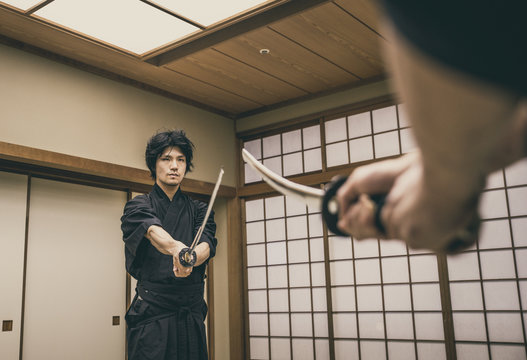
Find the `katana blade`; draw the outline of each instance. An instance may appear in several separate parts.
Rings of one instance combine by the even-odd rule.
[[[242,149],[242,157],[249,165],[259,173],[264,181],[273,188],[284,195],[293,197],[312,207],[321,208],[323,198],[325,194],[325,190],[314,188],[293,182],[277,174],[263,165],[251,154],[246,149]]]

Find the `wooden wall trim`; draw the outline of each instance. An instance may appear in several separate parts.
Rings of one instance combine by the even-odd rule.
[[[127,189],[138,191],[149,191],[153,183],[149,171],[80,157],[19,145],[0,141],[0,160],[6,160],[0,168],[6,168],[12,170],[20,170],[54,178],[68,179],[83,183],[104,185],[108,187]],[[215,184],[186,178],[182,184],[182,189],[187,192],[208,196],[212,193]],[[236,196],[236,188],[229,186],[221,185],[217,196],[231,198]]]

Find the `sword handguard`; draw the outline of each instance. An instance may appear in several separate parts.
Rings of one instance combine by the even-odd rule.
[[[197,258],[196,252],[194,250],[190,251],[190,248],[185,248],[180,251],[179,256],[179,260],[180,264],[186,267],[191,267],[195,265]]]

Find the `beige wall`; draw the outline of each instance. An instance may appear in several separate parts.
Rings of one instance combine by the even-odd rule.
[[[0,44],[0,141],[138,168],[146,169],[144,162],[144,149],[147,139],[159,129],[183,128],[196,146],[195,171],[189,174],[189,178],[211,182],[215,182],[220,166],[224,166],[225,172],[223,185],[235,186],[235,166],[234,155],[235,137],[233,120],[113,81]]]
[[[268,125],[277,123],[334,109],[393,94],[387,80],[380,81],[356,87],[351,89],[315,99],[258,114],[240,119],[236,120],[236,132],[241,132],[254,129]]]

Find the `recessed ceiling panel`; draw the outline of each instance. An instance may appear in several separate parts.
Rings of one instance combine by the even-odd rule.
[[[185,1],[163,0],[155,0],[156,3],[182,16],[192,20],[206,27],[210,25],[233,16],[262,4],[270,2],[271,1],[253,0],[224,0],[220,1],[216,0],[199,0]]]
[[[0,3],[4,3],[15,7],[25,11],[29,9],[42,2],[44,1],[42,0],[3,0],[5,1],[0,1]]]
[[[140,1],[120,0],[109,1],[105,0],[56,0],[36,12],[35,15],[89,36],[137,54],[141,54],[176,40],[198,30],[198,28],[161,11]]]

